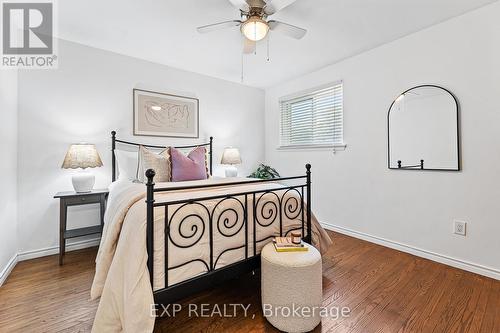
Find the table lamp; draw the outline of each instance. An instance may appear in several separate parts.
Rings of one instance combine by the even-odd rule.
[[[235,165],[237,164],[241,164],[242,162],[240,154],[238,149],[236,148],[228,147],[226,148],[225,148],[222,155],[221,164],[226,165],[230,165],[225,169],[225,173],[226,177],[236,177],[237,175],[237,169]]]
[[[82,143],[80,144],[72,144],[69,148],[62,165],[62,169],[83,169],[72,177],[72,183],[75,191],[78,193],[90,192],[92,190],[95,183],[95,176],[91,173],[85,170],[87,168],[101,167],[103,165],[100,157],[96,149],[95,145]]]

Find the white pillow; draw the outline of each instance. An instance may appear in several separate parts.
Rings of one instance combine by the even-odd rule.
[[[114,151],[118,166],[119,180],[125,180],[136,181],[137,179],[138,164],[139,164],[138,152],[133,152],[115,149]]]

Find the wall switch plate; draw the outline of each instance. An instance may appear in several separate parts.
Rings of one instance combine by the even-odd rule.
[[[454,220],[454,234],[465,236],[466,234],[466,225],[467,223],[463,221]]]

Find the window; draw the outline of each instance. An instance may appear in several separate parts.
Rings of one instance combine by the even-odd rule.
[[[280,100],[281,117],[280,138],[280,144],[281,148],[319,147],[326,147],[343,146],[343,85],[341,81],[309,92],[301,93],[292,97],[287,97]]]

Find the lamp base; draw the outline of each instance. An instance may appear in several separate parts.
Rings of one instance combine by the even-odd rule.
[[[225,176],[229,178],[230,177],[237,177],[237,170],[236,166],[232,165],[227,167],[226,166],[225,172]]]
[[[92,191],[93,188],[95,183],[95,176],[91,173],[83,171],[76,174],[72,176],[72,182],[75,192],[79,193],[83,193]]]

